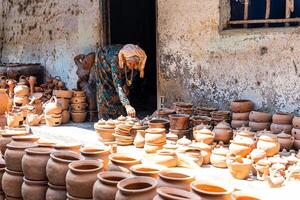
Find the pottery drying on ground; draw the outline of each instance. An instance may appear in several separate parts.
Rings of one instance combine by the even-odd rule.
[[[109,162],[110,148],[106,146],[102,147],[85,147],[80,150],[81,154],[82,155],[84,156],[86,160],[101,160],[103,163],[103,168],[106,169]]]
[[[70,112],[67,110],[63,110],[62,115],[62,122],[61,120],[62,124],[65,124],[69,122],[70,120]]]
[[[166,141],[166,135],[165,131],[167,130],[160,128],[153,128],[151,129],[146,129],[145,132],[146,130],[145,139],[145,143],[148,144],[152,145],[159,144],[164,144]]]
[[[282,176],[278,170],[270,170],[270,174],[268,178],[267,178],[269,186],[272,188],[278,188],[282,186],[285,180],[284,176]]]
[[[230,142],[229,148],[229,152],[230,154],[239,155],[243,157],[245,157],[251,152],[253,143],[252,142],[252,141],[245,138],[238,138],[240,139],[235,139]]]
[[[115,137],[112,135],[115,133],[115,129],[116,125],[114,124],[107,124],[106,121],[102,120],[99,120],[98,122],[94,124],[94,129],[95,127],[96,133],[100,136],[100,140],[104,142],[111,142],[115,140]]]
[[[61,104],[60,104],[55,96],[53,96],[45,106],[45,110],[44,108],[46,114],[61,114],[62,112],[62,108]]]
[[[226,162],[229,170],[231,174],[234,178],[243,180],[244,179],[248,178],[252,168],[252,160],[251,160],[247,158],[243,158],[239,156],[235,156],[237,157],[229,157]]]
[[[235,191],[233,197],[234,195],[234,199],[237,200],[259,200],[262,199],[257,196],[253,194],[241,191]]]
[[[184,155],[177,156],[179,157],[178,162],[178,166],[190,168],[189,167],[195,168],[193,167],[199,167],[204,163],[204,159],[208,159],[204,157],[205,152],[200,150],[200,149],[195,148],[191,147],[183,147],[185,148],[180,148],[176,151],[178,151],[178,153],[182,153]]]
[[[21,172],[17,172],[6,169],[6,171],[3,175],[2,180],[2,185],[4,193],[8,196],[16,198],[22,198],[21,189],[23,181],[23,173]]]
[[[254,106],[252,102],[249,100],[235,100],[231,102],[230,107],[232,112],[237,113],[242,113],[249,112],[253,110],[253,106]]]
[[[206,144],[210,144],[213,143],[215,137],[215,133],[209,130],[210,129],[202,128],[204,129],[194,131],[195,139],[198,142],[202,142]]]
[[[67,199],[67,195],[66,186],[56,186],[49,183],[48,182],[48,186],[49,186],[46,193],[46,200],[65,200]]]
[[[212,152],[211,156],[210,157],[210,161],[213,166],[221,168],[227,168],[227,162],[226,164],[227,156],[228,152],[229,154],[229,149],[225,148],[222,146],[218,147],[220,148],[215,148]]]
[[[185,137],[187,136],[185,136],[180,139],[176,141],[178,142],[176,144],[180,146],[187,146],[191,144],[193,142]]]
[[[157,189],[157,194],[154,198],[153,200],[177,200],[181,199],[190,200],[201,200],[200,196],[197,195],[193,193],[183,190],[170,187],[161,187]]]
[[[256,175],[258,180],[265,181],[269,174],[269,169],[271,165],[271,162],[267,159],[262,159],[260,160],[256,163],[253,165],[254,171],[252,171],[253,175]]]
[[[98,178],[93,187],[93,199],[96,200],[114,200],[115,198],[115,196],[118,190],[117,185],[120,181],[130,177],[132,176],[128,174],[123,172],[114,172],[110,171],[112,172],[102,172],[97,175],[97,179]]]
[[[291,133],[293,137],[297,140],[300,140],[300,129],[296,128],[293,128]]]
[[[171,114],[173,115],[169,115],[170,125],[170,129],[177,130],[184,130],[189,129],[189,115],[183,114]]]
[[[265,151],[267,156],[270,157],[275,155],[279,153],[280,148],[280,144],[279,143],[276,135],[268,134],[264,134],[259,137],[257,144],[257,148]]]
[[[148,163],[144,163],[146,164],[142,164],[134,165],[130,167],[130,171],[136,176],[148,176],[154,178],[158,178],[158,173],[162,170],[166,168],[166,167],[161,165]]]
[[[108,171],[120,171],[129,172],[129,168],[134,165],[142,163],[140,162],[142,161],[138,158],[128,154],[118,153],[114,153],[109,155],[109,159],[111,162],[111,163],[108,167]]]
[[[86,121],[87,113],[88,112],[71,112],[71,117],[73,122],[76,123],[81,123]]]
[[[223,121],[223,122],[218,123],[217,126],[214,127],[213,131],[215,134],[214,140],[218,142],[221,141],[225,143],[230,143],[228,142],[232,139],[233,133],[233,132],[229,124],[228,123]]]
[[[266,130],[270,130],[271,123],[269,122],[254,122],[250,121],[249,123],[249,127],[250,127],[252,131],[259,131]]]
[[[293,116],[292,114],[282,112],[278,112],[274,114],[272,118],[272,122],[276,124],[292,124]]]
[[[46,194],[48,186],[47,181],[32,181],[25,178],[24,177],[24,181],[22,185],[22,196],[24,200],[41,200],[46,198]]]
[[[1,101],[0,108],[0,115],[3,115],[7,110],[8,106],[9,98],[6,92],[6,89],[0,89],[0,103]]]
[[[21,84],[17,84],[14,88],[14,92],[15,96],[28,96],[30,91],[29,87],[25,85]]]
[[[10,112],[6,114],[7,120],[7,126],[11,128],[16,128],[23,124],[23,120],[24,120],[22,113],[12,113]]]
[[[177,164],[178,158],[175,151],[169,150],[160,150],[156,153],[158,154],[152,159],[154,159],[153,162],[155,162],[157,164],[167,167],[175,167]]]
[[[266,158],[266,152],[264,150],[260,149],[253,149],[250,154],[250,159],[255,163],[256,163],[260,160]]]
[[[53,90],[53,95],[57,97],[58,98],[63,98],[68,99],[72,98],[73,94],[73,91],[69,90]]]
[[[200,154],[202,155],[203,159],[203,164],[206,165],[210,163],[210,157],[212,153],[212,147],[204,143],[191,143],[193,144],[189,145],[192,149],[193,148],[197,150],[200,150]]]
[[[28,116],[27,114],[26,120],[26,124],[30,126],[36,126],[40,124],[41,119],[40,115],[36,114],[29,114]]]
[[[279,144],[280,144],[280,150],[287,149],[285,150],[290,150],[293,146],[295,140],[294,136],[293,138],[290,134],[287,134],[283,132],[281,132],[281,133],[277,135]]]

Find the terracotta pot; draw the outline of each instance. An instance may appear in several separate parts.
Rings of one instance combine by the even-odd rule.
[[[279,144],[280,144],[280,150],[287,149],[285,150],[290,150],[293,146],[295,140],[296,139],[289,134],[287,134],[283,132],[277,135]]]
[[[168,129],[170,127],[170,123],[169,120],[165,119],[153,119],[151,120],[150,120],[148,124],[149,126],[149,128],[161,128]]]
[[[98,180],[95,183],[93,187],[93,199],[96,200],[114,200],[117,192],[118,190],[117,185],[120,181],[128,178],[131,177],[129,174],[122,172],[102,172],[97,175]]]
[[[55,96],[53,96],[45,106],[45,113],[48,114],[61,114],[62,112],[62,105],[60,104]]]
[[[299,128],[300,130],[300,116],[294,116],[292,123],[295,128]]]
[[[272,118],[272,122],[275,124],[288,124],[286,125],[292,124],[293,116],[293,115],[289,113],[277,112],[279,113],[275,113]]]
[[[254,106],[252,102],[249,100],[235,100],[231,102],[230,107],[232,112],[235,113],[243,113],[252,111]]]
[[[279,143],[276,135],[268,134],[264,134],[266,135],[261,135],[258,140],[257,144],[257,148],[265,151],[267,156],[270,157],[275,155],[279,153],[280,148],[280,144]]]
[[[128,154],[120,153],[114,153],[109,155],[109,159],[111,162],[111,163],[108,168],[108,171],[120,171],[129,172],[129,168],[134,165],[142,163],[140,159],[135,157]]]
[[[6,118],[7,116],[7,126],[11,128],[16,128],[23,124],[23,115],[20,113],[7,113]]]
[[[195,176],[184,168],[169,168],[162,170],[159,172],[158,187],[171,187],[185,190],[189,191],[191,188],[190,184],[195,180]]]
[[[177,138],[181,138],[187,136],[185,137],[190,137],[191,133],[192,133],[192,129],[182,130],[176,130],[170,129],[170,133],[173,134],[177,135]]]
[[[300,140],[300,129],[296,128],[293,128],[291,133],[294,138],[298,140]]]
[[[194,131],[195,139],[198,142],[202,142],[207,144],[211,144],[214,141],[215,133],[209,130],[210,129],[202,128],[204,129]]]
[[[71,103],[74,104],[79,104],[87,102],[86,101],[86,97],[84,96],[82,97],[72,97],[71,99]]]
[[[134,140],[134,146],[137,148],[143,148],[145,144],[145,131],[143,130],[139,130],[139,132],[138,130]]]
[[[243,157],[245,157],[251,152],[252,148],[252,142],[251,144],[248,140],[244,139],[241,139],[237,140],[232,140],[229,146],[229,152],[230,154],[239,155]]]
[[[32,181],[25,178],[24,177],[24,181],[22,185],[22,196],[24,200],[38,200],[45,199],[46,197],[46,192],[48,187],[47,182],[48,181]]]
[[[6,150],[6,145],[10,143],[12,141],[12,137],[17,135],[20,136],[26,135],[27,134],[24,130],[23,134],[22,132],[18,133],[5,133],[1,134],[0,143],[1,151],[2,155],[4,155]]]
[[[30,143],[17,143],[13,144],[8,144],[6,145],[7,147],[4,157],[6,162],[7,169],[14,171],[21,172],[22,172],[22,159],[25,154],[25,149],[28,148],[36,147],[37,145],[38,144]]]
[[[94,127],[95,129],[97,134],[100,136],[100,140],[103,142],[110,142],[115,141],[115,137],[112,135],[115,133],[115,129],[112,127],[108,127],[105,125],[99,125],[96,123],[95,122]]]
[[[56,150],[61,151],[71,151],[80,152],[81,146],[81,144],[77,143],[58,143],[60,144],[56,144],[54,147]]]
[[[256,163],[260,160],[264,159],[265,157],[266,159],[266,152],[264,150],[260,149],[255,149],[250,153],[250,157],[253,162]]]
[[[65,186],[66,184],[65,178],[68,170],[68,166],[71,162],[80,160],[84,160],[84,157],[78,154],[78,153],[66,151],[55,151],[50,154],[50,158],[47,164],[46,169],[47,178],[52,185],[61,186]]]
[[[177,143],[175,143],[179,146],[187,146],[191,144],[193,142],[185,137],[187,136],[183,136],[181,139],[177,140]]]
[[[176,151],[168,150],[159,150],[154,158],[154,162],[157,164],[167,167],[175,167],[177,164],[178,158],[175,152]]]
[[[239,157],[241,156],[237,156],[234,158],[229,158],[227,161],[227,165],[231,174],[234,178],[243,180],[248,178],[252,168],[252,162],[250,159]]]
[[[190,146],[201,154],[203,158],[203,164],[206,165],[210,163],[210,157],[212,153],[212,147],[204,143],[199,143],[195,144],[196,143],[190,145]]]
[[[162,144],[145,144],[144,147],[144,151],[149,154],[155,153],[159,150],[162,150],[165,143],[160,143]]]
[[[149,163],[145,164],[142,164],[134,165],[130,167],[130,171],[136,176],[148,176],[157,179],[158,177],[158,173],[162,170],[166,168],[165,166],[154,164]]]
[[[164,143],[166,142],[166,138],[165,129],[159,129],[161,128],[157,129],[158,128],[154,129],[148,129],[146,130],[145,139],[145,143],[150,144],[159,144]]]
[[[81,97],[85,96],[85,92],[84,91],[74,90],[73,88],[72,92],[73,90],[73,97]]]
[[[7,111],[9,100],[9,98],[6,92],[6,89],[0,89],[0,103],[1,101],[0,108],[0,115],[2,115]]]
[[[3,174],[5,173],[5,169],[6,165],[5,166],[5,161],[3,160],[4,161],[0,163],[0,191],[2,191],[3,190],[2,183]]]
[[[249,116],[249,120],[253,122],[271,122],[272,120],[272,114],[264,112],[256,111],[251,111]]]
[[[63,110],[67,110],[69,107],[70,100],[68,99],[62,98],[58,98],[57,100],[60,105],[61,103],[62,109]]]
[[[189,115],[183,114],[171,114],[173,115],[169,115],[170,124],[170,128],[174,130],[185,130],[189,129],[190,125],[189,119]]]
[[[25,150],[25,155],[23,156],[22,163],[22,167],[25,178],[32,181],[42,181],[47,180],[46,171],[46,169],[47,163],[50,158],[50,154],[53,150],[54,149],[37,147],[35,148],[29,148]]]
[[[14,92],[15,96],[28,96],[30,91],[29,92],[29,87],[25,85],[21,84],[17,84],[14,89]]]
[[[41,119],[40,115],[36,114],[29,114],[28,116],[27,114],[26,120],[26,124],[30,126],[36,126],[40,124]]]
[[[66,200],[67,196],[66,186],[56,186],[49,183],[48,182],[48,186],[49,186],[46,193],[46,200]]]
[[[245,126],[247,126],[245,127],[249,126],[249,121],[236,120],[232,120],[231,123],[231,127],[235,129],[238,128]]]
[[[69,122],[70,120],[70,114],[68,110],[64,110],[62,113],[62,124],[65,124]]]
[[[78,104],[71,104],[71,108],[73,112],[82,112],[86,110],[86,108],[87,104],[85,103],[80,103]]]
[[[88,112],[71,112],[71,117],[73,122],[76,123],[81,123],[86,121],[87,113]]]
[[[22,198],[21,189],[23,181],[23,173],[21,172],[17,172],[6,169],[5,171],[7,171],[3,174],[2,181],[2,185],[4,193],[8,196],[18,198]]]
[[[247,112],[243,113],[232,113],[232,120],[236,120],[247,121],[249,120],[249,116],[250,112]]]
[[[192,190],[192,192],[198,195],[203,199],[212,200],[230,200],[232,199],[232,195],[233,189],[220,183],[209,181],[196,181],[191,184]]]
[[[249,124],[250,129],[251,127],[251,131],[259,131],[266,130],[270,130],[270,127],[271,123],[267,122],[254,122],[250,121]]]
[[[293,125],[289,124],[278,124],[272,123],[270,127],[270,129],[274,134],[278,134],[282,132],[282,131],[288,134],[290,134],[292,129],[293,129]]]
[[[204,159],[205,159],[203,155],[203,151],[200,150],[195,148],[188,147],[182,151],[181,149],[178,149],[178,153],[179,152],[185,153],[183,154],[189,158],[189,160],[190,160],[194,162],[192,168],[194,165],[195,167],[194,163],[195,165],[196,163],[196,167],[200,167],[204,163]],[[187,161],[189,166],[190,161]],[[182,167],[182,165],[180,164],[178,165]],[[183,167],[185,167],[185,164],[183,164]]]
[[[230,143],[228,142],[232,139],[233,133],[233,132],[229,124],[225,122],[220,122],[222,123],[218,123],[217,126],[214,127],[213,131],[215,134],[214,140],[218,142],[221,141],[225,143]]]
[[[157,189],[157,194],[154,198],[153,200],[184,200],[182,199],[191,200],[201,200],[201,198],[197,195],[193,193],[185,191],[185,190],[178,189],[170,187],[161,187]]]
[[[103,168],[106,169],[109,162],[110,148],[106,146],[104,147],[85,147],[80,150],[81,154],[82,155],[84,156],[86,160],[101,160],[103,163]]]
[[[121,181],[117,184],[118,191],[117,191],[115,199],[118,200],[142,200],[140,199],[147,200],[152,200],[156,194],[157,181],[154,179],[150,177],[131,177],[133,178],[128,178]]]
[[[103,163],[101,161],[91,160],[84,160],[82,161],[75,161],[69,164],[69,169],[66,176],[66,181],[67,191],[69,195],[79,198],[83,198],[88,199],[93,198],[93,186],[95,182],[97,179],[97,174],[101,172],[103,167]]]
[[[73,94],[73,91],[67,90],[53,90],[53,95],[59,98],[63,98],[68,99],[72,98]]]
[[[10,145],[29,144],[27,145],[35,144],[36,144],[36,143],[40,138],[40,137],[33,135],[31,135],[27,134],[29,135],[16,136],[12,136],[12,140],[10,144]]]
[[[215,148],[212,152],[211,157],[210,155],[210,160],[211,164],[215,167],[222,168],[227,168],[227,162],[226,164],[227,156],[227,155],[229,152],[230,151],[222,146],[218,147],[220,148]]]

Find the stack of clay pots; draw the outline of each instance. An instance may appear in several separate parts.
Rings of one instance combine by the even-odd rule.
[[[271,123],[272,119],[272,115],[269,113],[258,111],[251,111],[249,117],[249,127],[250,127],[252,131],[259,131],[266,130],[270,130]]]
[[[251,111],[252,111],[254,106],[252,102],[249,100],[236,100],[231,102],[230,106],[232,114],[232,118],[231,125],[233,129],[239,128],[244,126],[247,127],[249,126],[249,115]]]
[[[126,123],[120,123],[116,126],[115,130],[115,134],[113,134],[118,145],[126,146],[127,145],[132,145],[134,140],[134,136],[131,135],[131,130],[134,124],[135,123],[127,121]]]
[[[30,90],[28,86],[27,87],[28,82],[25,76],[21,76],[18,83],[14,88],[14,105],[17,106],[23,106],[28,104],[29,102],[29,98]]]
[[[71,117],[73,122],[78,123],[84,122],[86,121],[87,113],[86,108],[87,104],[86,101],[86,96],[84,91],[73,90],[73,96],[71,99]]]
[[[174,114],[175,112],[176,111],[168,108],[161,108],[156,111],[157,117],[162,118],[164,118],[168,119],[168,117],[170,114]]]
[[[284,132],[288,134],[292,134],[291,133],[293,126],[292,122],[293,120],[293,115],[288,113],[278,112],[274,114],[272,118],[271,130],[274,134],[278,134],[282,132]]]
[[[229,122],[230,118],[230,112],[228,111],[213,111],[209,114],[211,114],[211,124],[214,126],[223,121]]]
[[[111,142],[115,141],[115,137],[114,135],[116,126],[116,122],[114,120],[110,120],[106,121],[102,119],[100,120],[94,124],[94,129],[95,127],[96,132],[99,136],[100,141],[104,142]]]
[[[193,104],[189,103],[181,102],[175,102],[173,105],[175,110],[177,114],[182,114],[193,115],[194,110],[193,108]]]
[[[0,109],[0,127],[4,127],[6,124],[6,118],[4,114],[8,109],[9,98],[6,92],[6,89],[0,89],[0,102],[1,100]]]
[[[145,130],[145,142],[144,151],[147,153],[155,153],[159,150],[161,150],[166,143],[166,129],[162,128],[150,128]]]
[[[194,115],[204,116],[211,117],[211,112],[216,111],[217,111],[217,109],[212,107],[198,107],[200,108],[195,108],[194,111]]]
[[[53,90],[53,95],[57,97],[58,102],[61,104],[62,108],[62,124],[65,124],[69,122],[70,118],[69,108],[70,100],[72,97],[72,93],[74,92],[67,90]]]
[[[175,134],[179,137],[177,138],[183,138],[181,137],[186,136],[189,138],[191,137],[190,118],[190,116],[186,114],[171,114],[173,115],[169,115],[170,127],[170,133]]]
[[[298,150],[300,149],[300,116],[295,116],[293,119],[293,124],[292,135],[295,139],[294,143],[294,147],[297,151]]]
[[[49,126],[59,126],[62,122],[62,105],[60,104],[55,96],[53,96],[45,105],[44,113],[45,117],[46,125]]]
[[[215,135],[214,131],[213,133],[210,129],[203,127],[205,128],[203,128],[199,130],[195,130],[194,128],[193,135],[194,139],[198,142],[201,142],[209,145],[213,143],[214,141]]]

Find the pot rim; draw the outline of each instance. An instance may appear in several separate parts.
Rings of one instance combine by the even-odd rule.
[[[109,153],[110,149],[109,147],[103,147],[105,148],[97,147],[84,147],[80,149],[80,153],[83,155],[96,155],[104,153]],[[94,150],[90,152],[90,151],[87,152],[83,150]]]
[[[252,101],[247,99],[235,99],[237,100],[233,100],[232,103],[242,103],[251,102],[252,104]]]
[[[162,118],[155,118],[157,119],[153,119],[149,120],[149,124],[163,124],[164,125],[169,124],[169,120]]]
[[[6,167],[5,170],[5,172],[11,174],[19,176],[23,176],[22,177],[24,176],[23,172],[14,171],[10,170]]]
[[[29,148],[25,149],[25,151],[27,154],[40,155],[49,155],[55,150],[51,148],[42,147],[36,146],[38,147]]]
[[[54,147],[56,149],[63,149],[76,148],[80,149],[82,145],[79,143],[66,143],[64,144],[55,144]]]
[[[58,156],[69,156],[76,159],[77,160],[84,160],[84,157],[78,153],[71,151],[53,151],[50,155],[51,159],[53,159],[55,161],[66,163],[70,163],[76,160],[70,160],[57,157]]]
[[[104,165],[102,160],[98,159],[99,160],[80,160],[71,162],[68,166],[68,167],[72,172],[79,173],[83,173],[96,172],[102,169]],[[75,168],[79,166],[83,166],[86,165],[93,165],[96,167],[92,169],[77,169]]]
[[[9,149],[10,149],[25,150],[23,149],[38,147],[38,145],[33,143],[32,144],[30,143],[31,144],[25,143],[22,142],[18,143],[18,147],[17,145],[13,145],[10,143],[5,146]]]
[[[115,171],[106,171],[104,172],[100,172],[97,176],[98,180],[107,184],[112,185],[117,185],[120,181],[125,179],[131,177],[131,175],[127,173],[123,172]],[[109,177],[119,177],[123,178],[119,181],[116,181],[105,179]]]
[[[139,176],[135,176],[137,177],[132,177],[125,179],[121,181],[117,184],[117,188],[122,192],[127,193],[141,193],[149,191],[156,188],[158,184],[156,180],[157,179],[151,178],[153,177]],[[148,188],[134,190],[128,189],[126,189],[123,187],[127,185],[127,183],[130,184],[137,183],[137,181],[139,181],[138,183],[147,183],[151,185],[152,186],[146,187]]]
[[[48,182],[46,181],[34,181],[27,179],[24,177],[23,178],[24,183],[28,184],[29,185],[33,185],[44,186],[48,186]]]
[[[165,169],[160,171],[159,173],[159,177],[160,177],[164,179],[178,181],[183,181],[193,179],[195,178],[195,175],[189,172],[187,172],[185,168],[167,168]],[[177,178],[175,177],[171,177],[164,174],[165,173],[167,173],[168,172],[180,174],[182,174],[186,176],[188,177]],[[179,173],[178,171],[179,169]]]
[[[191,192],[184,190],[176,188],[166,187],[161,187],[157,189],[157,194],[165,199],[183,200],[187,200],[188,197],[190,199],[197,200],[201,200],[201,198],[197,195]],[[182,199],[181,196],[184,196]],[[186,196],[187,198],[185,198]]]
[[[135,162],[139,162],[142,160],[136,157],[128,155],[130,154],[122,153],[114,153],[109,155],[109,159],[110,161],[119,163],[126,164]],[[113,158],[115,157],[119,157],[122,156],[133,159],[134,160],[129,161],[123,160],[117,160]]]
[[[155,164],[136,164],[138,165],[134,165],[129,168],[131,172],[132,171],[135,174],[143,175],[144,174],[149,174],[154,175],[152,174],[157,174],[162,170],[168,168],[161,165]],[[140,167],[149,168],[149,169],[153,169],[153,171],[148,171],[146,172],[142,171],[138,171],[138,170]],[[156,170],[158,171],[155,171]]]
[[[231,187],[227,187],[221,184],[215,183],[208,181],[201,181],[197,180],[199,181],[195,181],[191,183],[191,186],[192,190],[196,192],[196,193],[200,193],[212,195],[225,195],[230,194],[235,190]],[[220,187],[226,190],[225,192],[212,192],[199,189],[196,186],[196,184],[202,184],[200,183],[207,185],[215,186]]]
[[[49,182],[48,183],[49,188],[61,190],[66,190],[66,186],[62,186],[54,185]]]
[[[189,120],[190,119],[190,115],[186,114],[172,114],[168,115],[169,119],[185,119]]]
[[[23,135],[17,136],[19,135],[12,136],[12,140],[15,141],[25,141],[25,142],[34,140],[37,141],[41,138],[40,137],[29,134],[25,134],[27,135]]]

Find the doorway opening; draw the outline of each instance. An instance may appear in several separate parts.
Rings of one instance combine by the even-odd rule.
[[[107,0],[107,7],[106,5],[108,19],[107,19],[107,37],[106,37],[110,44],[137,44],[147,53],[147,62],[145,68],[145,77],[142,79],[137,75],[130,90],[130,102],[136,110],[140,118],[152,114],[157,108],[157,77],[156,48],[156,0]]]

